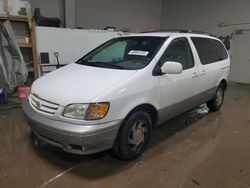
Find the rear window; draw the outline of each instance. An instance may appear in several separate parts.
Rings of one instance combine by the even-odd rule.
[[[225,48],[220,41],[214,39],[206,38],[195,37],[191,37],[192,40],[195,46],[201,61],[201,62],[203,65],[213,63],[224,60],[228,58],[228,56],[227,52]]]

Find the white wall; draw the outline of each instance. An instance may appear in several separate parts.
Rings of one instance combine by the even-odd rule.
[[[63,28],[44,27],[36,26],[36,40],[38,56],[41,53],[48,53],[49,57],[49,62],[41,62],[43,71],[50,71],[55,70],[56,67],[47,67],[46,64],[48,63],[53,65],[57,64],[57,60],[54,54],[56,52],[60,53],[58,57],[60,64],[68,64],[76,61],[95,48],[101,44],[115,37],[121,36],[123,34],[119,32],[114,32],[90,30]],[[89,45],[83,45],[84,43]],[[47,44],[49,40],[49,45]],[[45,63],[45,66],[42,64]]]
[[[74,62],[85,55],[98,46],[103,43],[113,38],[124,35],[122,33],[118,32],[101,31],[91,30],[74,29],[66,28],[60,28],[46,27],[36,26],[36,35],[37,51],[39,55],[43,52],[49,53],[50,64],[56,64],[57,62],[53,52],[59,52],[59,59],[61,64],[68,64]],[[83,45],[84,43],[89,45]],[[48,44],[49,41],[49,46]],[[49,62],[44,62],[47,63]]]
[[[205,0],[162,0],[161,26],[162,29],[170,29],[168,28],[177,29],[189,29],[200,30],[212,33],[213,34],[228,34],[241,26],[233,27],[228,27],[220,28],[217,26],[221,23],[228,24],[233,23],[250,22],[250,0],[209,0],[211,1]],[[250,24],[244,26],[242,27],[250,27]]]
[[[114,26],[118,29],[125,28],[123,27],[130,28],[132,32],[146,31],[148,27],[152,27],[155,30],[160,28],[161,3],[161,0],[129,0],[131,1],[125,0],[76,0],[76,26],[78,27],[98,29],[102,29],[108,26]]]

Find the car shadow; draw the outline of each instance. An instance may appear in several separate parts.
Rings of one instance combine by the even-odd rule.
[[[73,173],[81,177],[84,177],[88,179],[98,179],[113,175],[122,172],[126,169],[134,166],[142,160],[143,156],[133,161],[122,161],[116,158],[112,155],[110,151],[107,151],[91,155],[77,155],[65,152],[60,149],[47,145],[41,148],[36,148],[31,142],[32,146],[34,152],[45,160],[50,164],[61,170],[66,170],[73,167],[69,173]],[[159,144],[176,134],[182,130],[190,126],[195,122],[207,115],[209,113],[206,105],[201,105],[200,107],[193,110],[185,113],[165,123],[154,129],[148,148],[145,152],[149,150],[153,149]]]

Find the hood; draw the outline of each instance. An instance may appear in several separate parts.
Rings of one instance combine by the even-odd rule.
[[[37,80],[33,83],[31,92],[37,95],[41,98],[48,101],[64,106],[74,103],[88,103],[99,94],[113,87],[117,84],[123,81],[128,78],[136,72],[136,70],[127,70],[111,69],[94,67],[77,64],[73,63],[69,65],[45,75]]]

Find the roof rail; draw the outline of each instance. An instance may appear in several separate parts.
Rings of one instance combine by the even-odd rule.
[[[160,30],[150,31],[140,32],[143,33],[149,33],[164,32],[168,32],[183,33],[189,33],[198,34],[202,34],[211,36],[214,36],[210,34],[202,31],[192,30],[181,30],[183,29],[179,30],[175,29],[177,30],[172,29],[174,30],[169,29],[171,30]]]

